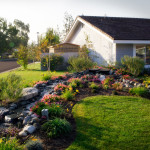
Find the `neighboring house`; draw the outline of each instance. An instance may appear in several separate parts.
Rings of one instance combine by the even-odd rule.
[[[64,42],[66,42],[80,45],[81,46],[85,44],[87,45],[87,46],[90,50],[90,54],[91,58],[99,64],[103,64],[105,63],[107,64],[112,62],[121,61],[121,59],[124,55],[128,55],[133,57],[137,56],[141,58],[145,61],[146,65],[146,67],[150,67],[150,19],[130,18],[108,17],[85,16],[80,16],[76,18],[76,19],[73,26],[70,31],[66,37]]]
[[[78,54],[80,46],[75,44],[67,43],[60,43],[62,44],[58,44],[54,46],[51,46],[50,49],[50,53],[53,53],[61,55],[64,57],[64,61],[67,62],[70,57],[73,56],[78,56]]]

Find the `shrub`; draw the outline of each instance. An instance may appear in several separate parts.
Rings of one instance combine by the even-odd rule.
[[[69,99],[70,101],[73,100],[75,98],[75,94],[69,90],[66,90],[64,93],[63,91],[62,98],[68,101]]]
[[[131,88],[129,91],[129,93],[133,94],[134,95],[141,96],[145,96],[149,94],[149,92],[147,88],[143,87],[133,87],[135,88]]]
[[[35,104],[31,109],[31,111],[32,111],[38,115],[39,116],[43,115],[42,114],[41,111],[44,109],[48,109],[49,115],[49,117],[57,117],[61,116],[64,112],[64,110],[61,105],[60,105],[56,103],[50,104],[51,105],[46,104],[43,102],[39,102]]]
[[[112,78],[108,78],[110,77],[107,78],[101,82],[104,89],[106,89],[106,90],[110,87],[112,87],[110,86],[114,83],[114,79]]]
[[[29,141],[25,146],[27,150],[44,150],[44,148],[41,142],[37,140],[38,141]]]
[[[48,72],[44,74],[43,73],[42,80],[46,81],[51,79],[52,75],[51,72]]]
[[[53,53],[50,57],[50,70],[56,70],[59,65],[63,64],[64,60],[63,56],[58,55],[54,54]],[[45,69],[48,70],[49,62],[49,56],[45,56],[41,58],[41,67],[47,68]]]
[[[56,92],[59,91],[64,92],[64,91],[69,89],[69,86],[65,85],[61,83],[57,84],[54,88],[55,93]]]
[[[117,82],[113,84],[112,85],[112,86],[115,90],[119,90],[118,91],[123,89],[123,87],[122,83],[118,82]]]
[[[9,74],[7,77],[0,80],[0,94],[1,92],[0,96],[1,94],[0,98],[4,100],[4,99],[7,100],[5,99],[12,100],[10,101],[17,100],[20,96],[21,98],[22,93],[21,95],[23,87],[23,85],[22,78],[20,76],[13,74]]]
[[[67,81],[70,83],[75,86],[76,84],[76,87],[82,86],[82,80],[79,78],[71,78]]]
[[[19,145],[19,144],[16,138],[12,139],[6,138],[1,138],[0,141],[0,150],[23,150],[24,149],[22,145]]]
[[[17,135],[20,131],[21,130],[15,127],[10,127],[8,128],[3,128],[0,130],[0,134],[3,138],[3,136],[6,137],[13,137]]]
[[[117,69],[115,73],[117,75],[125,75],[129,74],[126,69],[122,68],[118,69]]]
[[[93,68],[93,67],[95,64],[96,63],[92,62],[92,60],[87,57],[70,57],[68,61],[68,62],[70,66],[69,65],[68,70],[75,71],[73,72],[78,72],[83,71],[88,69]]]
[[[55,118],[57,119],[51,120],[47,122],[42,125],[42,130],[46,131],[49,138],[50,137],[59,137],[59,136],[67,134],[71,132],[71,126],[69,122],[65,119]]]
[[[89,88],[91,88],[93,93],[94,93],[99,89],[99,85],[98,85],[93,82],[91,84],[90,82]]]
[[[25,69],[27,69],[28,61],[28,51],[27,47],[26,47],[22,45],[18,48],[17,59],[18,57],[17,63],[20,65]]]
[[[141,73],[142,73],[143,69],[144,71],[144,66],[145,64],[143,60],[137,57],[133,57],[135,58],[125,55],[127,56],[124,56],[121,60],[122,65],[124,65],[124,66],[132,75],[137,76]]]
[[[84,81],[95,82],[100,82],[100,80],[98,76],[92,75],[85,75],[80,78]]]
[[[46,95],[42,98],[41,102],[44,102],[46,104],[50,104],[54,102],[57,102],[61,100],[61,97],[57,95],[53,95],[49,94],[50,95]]]

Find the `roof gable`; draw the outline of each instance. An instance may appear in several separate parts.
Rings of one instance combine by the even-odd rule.
[[[80,18],[81,18],[92,25],[101,30],[110,36],[115,40],[150,40],[150,19],[134,18],[128,18],[110,17],[104,17],[86,16],[80,16]]]

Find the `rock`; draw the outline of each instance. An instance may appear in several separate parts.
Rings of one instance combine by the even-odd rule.
[[[0,110],[0,116],[4,116],[9,114],[9,109],[7,109],[3,107],[1,107]]]
[[[36,129],[40,129],[40,124],[38,123],[34,123],[33,125]]]
[[[2,123],[0,126],[2,128],[7,128],[13,126],[13,124],[9,123]]]
[[[49,117],[49,114],[48,109],[44,109],[40,112],[42,113],[42,118],[44,115],[47,119],[48,121]]]
[[[139,83],[138,82],[137,87],[142,87],[142,85],[143,84]]]
[[[23,121],[23,125],[26,125],[30,120],[31,122],[32,117],[31,119],[31,116],[26,116]]]
[[[5,122],[8,123],[16,123],[18,120],[18,116],[16,114],[13,114],[5,116]]]
[[[23,117],[19,117],[18,120],[22,122],[24,119]]]
[[[26,131],[21,131],[20,133],[19,131],[19,136],[24,137],[28,136],[27,135]]]
[[[23,129],[23,131],[25,131],[30,134],[31,134],[36,130],[35,126],[31,125],[26,125]]]
[[[13,110],[17,108],[18,107],[17,104],[13,103],[10,105],[10,110]]]
[[[100,79],[99,77],[100,81],[106,80],[104,79],[106,78],[105,75],[100,75]]]
[[[21,99],[19,100],[27,100],[32,98],[38,95],[38,91],[39,92],[37,88],[31,87],[27,88],[24,88],[22,92],[22,96],[23,95]]]
[[[31,124],[38,123],[40,121],[39,118],[35,117],[33,119],[32,117]]]

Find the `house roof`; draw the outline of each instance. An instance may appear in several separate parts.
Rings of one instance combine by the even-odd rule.
[[[150,40],[150,19],[134,18],[129,18],[113,17],[109,17],[91,16],[78,16],[81,18],[92,25],[98,29],[99,29],[104,32],[110,36],[115,40]]]

